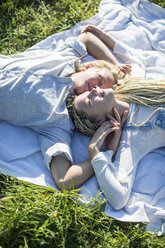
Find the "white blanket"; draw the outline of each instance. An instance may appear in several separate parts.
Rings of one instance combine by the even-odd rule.
[[[145,0],[103,0],[100,5],[98,14],[85,22],[79,23],[70,30],[57,34],[51,36],[27,50],[26,53],[37,52],[48,49],[50,45],[60,39],[64,39],[69,36],[78,35],[83,26],[90,24],[94,24],[135,49],[131,58],[139,64],[141,76],[148,78],[165,79],[165,72],[163,67],[165,64],[165,10]],[[107,203],[105,210],[107,215],[123,221],[144,222],[148,222],[148,231],[156,231],[160,234],[165,233],[165,147],[158,150],[147,155],[139,164],[137,173],[131,196],[126,207],[119,211],[114,211]],[[51,173],[45,168],[38,143],[37,135],[32,130],[22,127],[15,127],[1,120],[0,125],[0,170],[1,172],[35,184],[46,186],[49,185],[56,189]],[[89,158],[87,148],[89,138],[75,132],[72,146],[75,162],[79,162]],[[95,196],[99,189],[95,176],[84,184],[81,193],[88,198]],[[121,59],[125,58],[121,56]]]

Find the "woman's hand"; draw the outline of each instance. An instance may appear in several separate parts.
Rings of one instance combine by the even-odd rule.
[[[100,148],[102,145],[105,140],[106,142],[106,148],[107,150],[111,150],[113,151],[113,155],[115,155],[116,152],[120,141],[120,139],[122,132],[122,127],[124,124],[126,120],[128,113],[128,111],[124,111],[123,115],[121,118],[117,110],[114,108],[113,110],[114,114],[114,118],[111,114],[107,114],[107,119],[109,119],[109,121],[105,121],[97,130],[93,136],[89,144],[88,149],[89,154],[91,159],[100,152]]]
[[[118,128],[115,129],[114,132],[109,134],[106,138],[106,149],[108,150],[112,150],[113,152],[113,156],[114,156],[117,150],[120,140],[122,132],[122,128],[126,120],[128,114],[128,110],[127,112],[126,110],[121,118],[117,110],[114,108],[113,110],[115,118],[112,115],[108,114],[107,117],[113,124],[114,125],[118,127]]]
[[[107,121],[103,123],[97,130],[93,136],[89,144],[88,149],[89,154],[91,159],[100,152],[100,148],[108,134],[109,134],[117,130],[118,128],[118,126],[113,124],[113,121]]]

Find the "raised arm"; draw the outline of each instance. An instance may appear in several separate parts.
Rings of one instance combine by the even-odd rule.
[[[79,35],[79,40],[84,43],[87,49],[88,53],[98,59],[102,59],[107,61],[118,66],[119,66],[120,70],[125,74],[129,74],[131,71],[131,66],[127,64],[121,65],[113,54],[110,49],[112,49],[113,50],[117,41],[117,40],[110,35],[101,30],[94,26],[86,26],[82,31],[80,37]]]
[[[82,33],[90,32],[91,33],[94,35],[105,44],[110,48],[113,50],[115,45],[117,41],[116,39],[102,30],[96,27],[96,26],[89,25],[85,27],[81,32]]]
[[[92,55],[93,56],[98,59],[105,60],[113,64],[117,65],[119,64],[117,60],[113,54],[103,42],[98,37],[93,34],[89,32],[85,32],[81,34],[80,33],[79,37],[78,37],[81,42],[84,43],[87,49],[88,53]],[[112,50],[115,44],[115,41],[113,41],[112,44]]]

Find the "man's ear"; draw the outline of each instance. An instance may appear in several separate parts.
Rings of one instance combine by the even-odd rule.
[[[90,68],[93,68],[94,64],[92,62],[90,63],[84,64],[82,67],[83,72],[84,71]]]
[[[105,119],[107,118],[103,117],[102,118],[96,121],[95,120],[96,125],[100,126],[107,120]]]

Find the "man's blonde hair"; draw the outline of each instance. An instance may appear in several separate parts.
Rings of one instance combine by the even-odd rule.
[[[101,69],[105,68],[109,70],[110,71],[114,77],[114,83],[113,88],[115,89],[117,85],[120,85],[123,81],[124,78],[129,78],[129,77],[128,73],[126,76],[119,68],[119,67],[113,64],[103,60],[97,60],[80,64],[79,60],[76,60],[75,64],[75,68],[76,72],[84,71],[90,68]]]

